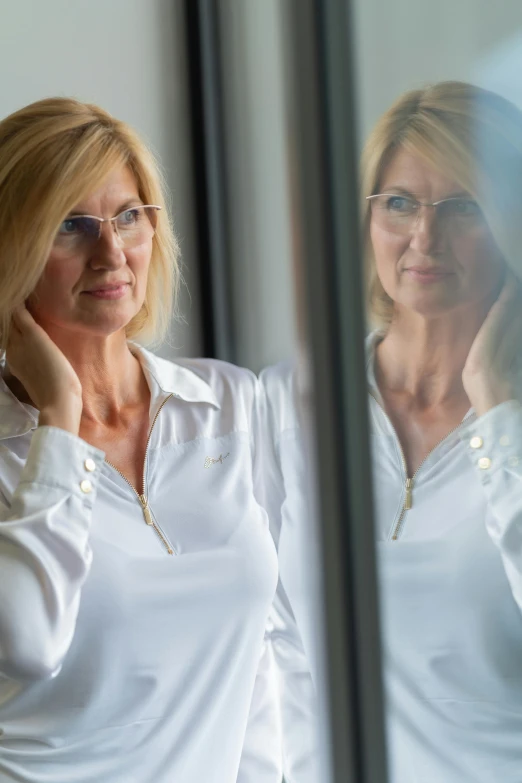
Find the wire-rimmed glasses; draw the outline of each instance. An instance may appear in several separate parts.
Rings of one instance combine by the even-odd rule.
[[[390,193],[369,195],[365,198],[370,202],[373,216],[383,228],[393,233],[400,234],[408,234],[413,230],[417,223],[422,208],[434,208],[436,212],[437,226],[444,230],[463,232],[484,222],[483,214],[477,202],[470,198],[457,196],[443,199],[433,203],[424,203],[406,195]]]
[[[53,242],[53,247],[65,255],[72,255],[85,252],[99,241],[104,223],[112,224],[115,232],[119,238],[123,248],[129,249],[137,246],[151,239],[155,231],[157,219],[157,211],[162,208],[157,205],[135,205],[127,208],[113,217],[105,218],[89,215],[72,215],[66,218],[60,226]]]

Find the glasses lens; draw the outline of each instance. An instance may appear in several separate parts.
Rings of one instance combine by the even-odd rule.
[[[475,223],[483,218],[480,208],[476,202],[470,199],[456,199],[449,199],[438,204],[437,211],[439,219],[442,223],[451,224],[458,226],[463,226]]]
[[[152,237],[156,223],[156,209],[146,206],[136,206],[128,209],[119,214],[115,220],[117,231],[125,246],[128,247],[135,246],[147,241]]]
[[[81,216],[76,217],[71,217],[62,222],[55,238],[55,246],[68,250],[74,251],[89,243],[98,239],[100,234],[100,222],[90,217]]]
[[[400,231],[406,231],[413,225],[416,220],[418,212],[418,203],[412,199],[399,195],[391,195],[383,194],[371,199],[372,213],[382,226],[389,230]]]
[[[124,247],[133,247],[150,240],[154,233],[156,225],[158,207],[139,205],[123,211],[109,222],[113,227],[111,231],[115,229],[121,243]],[[69,255],[87,251],[100,237],[104,221],[88,216],[72,216],[63,221],[54,240],[54,247]]]

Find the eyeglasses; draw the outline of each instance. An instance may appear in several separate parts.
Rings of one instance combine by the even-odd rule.
[[[111,223],[124,249],[133,248],[149,240],[154,234],[157,221],[157,212],[162,207],[155,205],[137,205],[126,209],[112,218],[104,218],[88,215],[76,215],[66,218],[60,226],[53,243],[54,248],[67,255],[73,255],[91,249],[100,240],[103,223]]]
[[[434,208],[436,212],[437,225],[443,230],[462,233],[471,228],[484,223],[484,216],[478,204],[473,200],[460,197],[451,197],[432,203],[423,203],[410,197],[401,195],[384,193],[365,197],[371,202],[372,215],[384,229],[397,234],[408,234],[413,230],[419,218],[421,207]]]

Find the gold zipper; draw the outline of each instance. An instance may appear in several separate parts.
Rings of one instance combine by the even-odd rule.
[[[154,519],[147,498],[145,494],[147,454],[154,426],[161,411],[166,402],[173,396],[173,392],[164,399],[154,417],[147,440],[143,471],[143,494],[140,494],[132,484],[118,468],[106,459],[105,462],[113,468],[126,482],[131,488],[137,496],[141,506],[146,524],[153,528],[169,555],[174,555],[174,550],[167,537],[161,528]]]
[[[413,504],[413,490],[415,480],[420,470],[432,453],[448,438],[453,434],[462,426],[463,422],[446,434],[430,451],[424,458],[414,473],[412,477],[408,477],[408,472],[406,460],[399,437],[391,421],[384,408],[370,389],[369,393],[379,406],[388,420],[391,428],[395,435],[398,445],[405,475],[406,475],[405,486],[405,498],[401,512],[394,529],[392,540],[396,541],[398,538],[402,529],[405,516],[407,511],[412,509]]]

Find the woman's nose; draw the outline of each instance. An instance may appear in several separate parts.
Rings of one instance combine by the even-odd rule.
[[[430,205],[422,205],[419,209],[416,220],[412,227],[410,243],[411,247],[424,255],[428,255],[440,249],[443,242],[443,234],[438,217],[436,208]]]
[[[102,224],[100,234],[98,239],[94,244],[91,252],[90,263],[93,268],[116,268],[126,263],[126,257],[123,248],[123,244],[113,224],[108,222]]]

